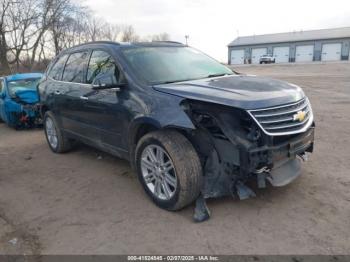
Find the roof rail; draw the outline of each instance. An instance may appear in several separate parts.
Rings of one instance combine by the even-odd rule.
[[[166,40],[162,41],[161,39],[160,41],[154,40],[156,41],[152,40],[152,42],[156,42],[163,43],[161,42],[166,43],[171,43],[185,45],[183,43],[175,41],[170,41]]]
[[[120,43],[119,42],[111,41],[91,41],[93,42],[88,42],[76,45],[72,47],[71,48],[74,48],[87,45],[98,44],[111,44],[120,45]],[[70,48],[66,48],[69,49],[70,49]]]

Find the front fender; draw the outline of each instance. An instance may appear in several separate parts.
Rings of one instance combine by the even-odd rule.
[[[195,126],[194,125],[188,116],[184,111],[180,104],[183,99],[177,99],[174,101],[172,96],[172,100],[168,100],[167,103],[153,103],[158,108],[149,108],[147,114],[142,114],[136,115],[129,125],[128,130],[128,144],[131,163],[133,167],[134,161],[133,157],[137,142],[137,138],[139,134],[139,130],[145,126],[148,130],[157,130],[165,128],[172,128],[190,130],[194,130]]]
[[[153,96],[151,100],[146,103],[147,105],[146,110],[140,110],[138,114],[135,114],[132,120],[129,125],[128,129],[129,141],[132,140],[140,126],[145,125],[153,126],[156,129],[160,129],[169,127],[173,127],[183,129],[195,129],[195,127],[191,120],[185,112],[181,105],[184,99],[180,97],[172,95],[157,93],[157,96]]]
[[[142,115],[136,116],[130,124],[128,130],[129,130],[128,134],[129,138],[129,145],[134,143],[135,138],[140,127],[145,126],[149,126],[155,129],[170,128],[170,127],[175,128],[191,130],[195,129],[194,125],[186,113],[182,109],[179,104],[180,110],[165,110],[162,112],[158,112],[154,114],[146,115]]]

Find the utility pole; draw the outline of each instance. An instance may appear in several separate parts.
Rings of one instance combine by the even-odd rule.
[[[185,35],[186,46],[188,46],[188,43],[189,35]]]

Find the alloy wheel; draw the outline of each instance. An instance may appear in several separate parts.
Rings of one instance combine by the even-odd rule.
[[[48,140],[49,143],[52,148],[57,148],[58,144],[58,138],[55,125],[53,121],[50,117],[47,117],[45,123],[45,130]]]
[[[175,169],[173,163],[171,159],[167,153],[162,147],[155,145],[147,145],[144,149],[141,155],[141,169],[143,178],[145,183],[154,196],[162,200],[167,200],[171,199],[174,195],[176,191],[178,182]]]

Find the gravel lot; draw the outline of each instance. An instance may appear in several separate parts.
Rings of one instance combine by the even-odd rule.
[[[304,166],[303,175],[287,187],[258,190],[256,198],[244,201],[234,200],[230,198],[211,200],[208,204],[213,217],[205,223],[197,224],[192,222],[193,206],[179,212],[169,212],[161,210],[148,200],[127,162],[82,145],[69,154],[55,155],[49,150],[42,130],[15,131],[0,123],[0,254],[168,254],[349,254],[350,246],[350,108],[350,63],[317,64],[244,66],[236,67],[237,71],[282,79],[302,86],[312,102],[317,125],[315,152]]]

